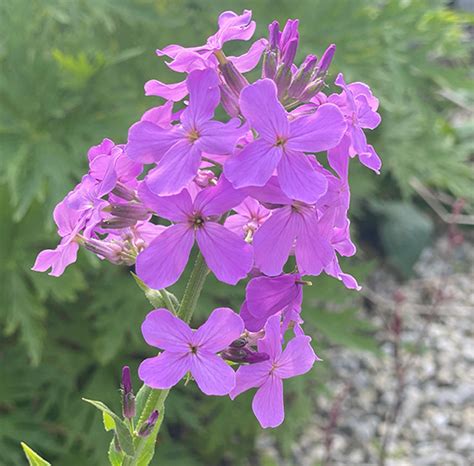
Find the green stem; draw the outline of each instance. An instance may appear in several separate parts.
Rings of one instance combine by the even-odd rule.
[[[197,305],[198,300],[203,288],[207,276],[209,272],[209,270],[201,253],[199,251],[195,263],[188,282],[186,286],[185,291],[178,310],[178,317],[179,317],[186,322],[189,323]]]
[[[176,315],[186,322],[189,323],[196,308],[198,300],[203,288],[209,270],[201,253],[199,252],[189,279],[185,289],[181,303]],[[170,390],[153,390],[152,388],[146,402],[137,424],[137,430],[142,425],[154,410],[158,410],[159,414],[159,419],[154,431],[149,435],[157,436],[164,418],[165,408],[165,402]],[[136,466],[141,453],[146,445],[147,438],[137,437],[135,443],[135,454],[133,458],[128,457],[124,461],[122,466]],[[162,295],[170,310],[174,311],[174,306],[167,291],[164,289]]]

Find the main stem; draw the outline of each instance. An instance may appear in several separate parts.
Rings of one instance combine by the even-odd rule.
[[[209,270],[200,251],[197,256],[189,279],[187,284],[179,307],[176,315],[186,322],[189,323],[196,308],[198,300],[203,288]],[[156,438],[162,424],[164,417],[165,409],[165,402],[170,390],[158,390],[152,389],[149,395],[146,403],[137,425],[138,428],[150,415],[155,409],[160,413],[158,422],[154,430],[151,434]],[[146,438],[139,437],[135,445],[135,453],[134,458],[131,458],[129,462],[124,461],[123,466],[135,466],[142,451],[146,444]]]

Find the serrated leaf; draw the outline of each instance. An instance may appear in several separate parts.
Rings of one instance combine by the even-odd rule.
[[[28,460],[30,466],[50,466],[52,465],[41,457],[29,447],[25,443],[21,442],[21,445],[26,456]]]
[[[125,453],[130,456],[133,456],[135,451],[133,444],[133,439],[130,432],[128,427],[123,420],[108,407],[102,402],[83,398],[82,399],[86,402],[92,405],[98,409],[102,412],[106,412],[110,416],[112,417],[115,423],[115,430],[120,446]]]

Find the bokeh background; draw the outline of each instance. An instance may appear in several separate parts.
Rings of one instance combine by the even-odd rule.
[[[300,18],[300,59],[308,53],[321,54],[329,43],[337,43],[337,53],[331,69],[332,77],[343,70],[347,81],[366,81],[381,101],[382,125],[368,136],[385,163],[380,177],[354,163],[351,167],[353,233],[360,254],[345,265],[365,287],[360,294],[348,291],[336,280],[320,276],[306,292],[303,317],[322,360],[309,375],[290,381],[286,390],[287,417],[283,427],[262,434],[251,412],[249,395],[235,400],[205,397],[188,387],[172,391],[154,466],[247,466],[357,464],[472,464],[474,412],[472,408],[472,311],[473,209],[473,105],[472,30],[474,23],[470,2],[445,2],[437,0],[268,0],[250,1],[184,0],[0,0],[0,8],[0,418],[0,466],[26,465],[18,443],[23,440],[57,466],[105,465],[109,439],[95,410],[81,402],[81,396],[99,399],[117,408],[120,367],[127,363],[134,369],[149,353],[140,336],[139,325],[150,308],[126,269],[100,262],[84,252],[60,279],[29,271],[37,252],[56,243],[51,213],[54,206],[80,178],[86,166],[86,150],[104,137],[125,143],[128,127],[160,100],[143,95],[143,82],[155,78],[170,82],[177,80],[153,51],[170,43],[198,45],[215,30],[219,11],[251,8],[258,25],[255,37],[266,36],[266,25],[274,19]],[[245,287],[217,284],[210,278],[197,320],[219,304],[239,308]]]

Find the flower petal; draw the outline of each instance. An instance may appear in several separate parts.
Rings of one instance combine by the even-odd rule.
[[[263,428],[276,427],[283,423],[284,418],[283,384],[281,379],[272,374],[258,390],[252,402],[252,409],[260,424]]]
[[[146,96],[158,96],[171,101],[177,102],[183,99],[188,93],[186,81],[175,83],[168,84],[161,82],[157,80],[151,80],[146,82],[144,87]]]
[[[290,340],[277,362],[277,368],[274,373],[279,377],[283,379],[301,375],[309,371],[312,367],[317,358],[310,344],[311,338],[307,336],[298,336]]]
[[[298,286],[295,282],[297,275],[290,274],[287,274],[276,277],[265,277],[265,276],[253,278],[248,284],[246,290],[246,298],[249,312],[256,317],[264,315],[270,316],[282,310],[296,299],[298,295]]]
[[[191,356],[180,353],[175,353],[168,351],[164,351],[158,356],[146,359],[141,363],[138,369],[139,378],[147,385],[152,388],[159,389],[167,389],[177,384],[191,368]]]
[[[183,321],[174,315],[167,309],[162,308],[150,312],[146,317],[141,327],[143,336],[147,344],[164,350],[168,350],[177,353],[182,352],[187,354],[190,350],[190,344],[192,343],[193,333],[189,326]]]
[[[263,139],[257,139],[244,147],[240,152],[236,153],[229,158],[224,165],[224,171],[225,175],[231,182],[235,188],[239,188],[251,186],[264,186],[268,181],[272,175],[281,159],[283,152],[281,148],[272,145]]]
[[[290,138],[285,146],[290,150],[309,152],[320,152],[336,146],[343,136],[346,129],[346,125],[343,114],[336,105],[328,103],[321,105],[315,113],[311,115],[298,118],[290,123]]]
[[[211,154],[223,155],[232,154],[237,140],[247,131],[247,126],[241,126],[240,120],[236,117],[225,123],[218,121],[208,121],[202,124],[199,129],[199,138],[196,143],[202,151]]]
[[[253,261],[253,248],[240,237],[223,226],[214,222],[205,222],[205,226],[196,230],[196,240],[208,266],[219,280],[229,284],[234,285],[241,279],[245,277],[252,267]]]
[[[283,267],[287,260],[296,237],[300,228],[301,221],[298,215],[293,213],[291,207],[287,206],[274,211],[271,216],[256,232],[254,238],[253,243],[255,254],[255,263],[264,274],[272,276],[278,275],[282,273]]]
[[[33,271],[43,272],[51,268],[49,275],[57,277],[63,274],[67,266],[75,262],[77,258],[77,254],[79,246],[76,242],[69,241],[58,245],[56,249],[52,250],[44,250],[39,253],[32,268]]]
[[[310,204],[314,203],[327,192],[328,183],[324,175],[316,171],[311,164],[307,156],[300,152],[293,151],[288,153],[284,152],[277,169],[279,182],[283,191],[289,198],[301,201]]]
[[[152,163],[157,161],[179,140],[181,136],[178,132],[171,128],[163,128],[149,121],[139,121],[130,127],[128,135],[128,142],[126,146],[126,152],[128,157],[135,161],[143,163]]]
[[[232,62],[239,72],[244,73],[248,72],[255,68],[260,60],[262,54],[266,47],[269,42],[265,39],[261,38],[254,42],[251,46],[247,52],[239,56],[229,56],[228,59]]]
[[[257,344],[259,352],[267,353],[273,361],[278,359],[282,352],[282,341],[280,319],[280,314],[269,317],[265,326],[265,336],[261,339],[258,340]]]
[[[275,83],[269,79],[261,79],[243,89],[240,95],[240,106],[242,113],[254,129],[259,133],[260,137],[266,140],[272,144],[276,143],[279,137],[286,139],[289,133],[289,124],[287,118],[287,113],[277,98],[277,89]]]
[[[321,235],[316,216],[305,216],[303,221],[301,230],[296,243],[295,254],[298,267],[300,274],[319,275],[327,264],[331,261],[334,256],[334,251],[327,239]]]
[[[191,373],[195,380],[201,391],[207,395],[216,395],[220,396],[228,394],[235,387],[235,372],[226,362],[216,355],[207,351],[199,349],[197,353],[191,357]]]
[[[150,287],[156,289],[162,289],[175,283],[181,275],[187,263],[194,241],[194,236],[193,231],[188,225],[182,224],[178,224],[169,227],[154,240],[150,244],[145,250],[138,255],[136,262],[136,267],[137,275]]]
[[[234,341],[240,337],[244,329],[243,321],[238,314],[228,308],[216,308],[210,315],[206,322],[193,333],[193,344],[209,352],[216,353],[223,350]]]
[[[201,162],[201,152],[197,147],[186,140],[181,140],[168,150],[163,156],[157,165],[147,176],[147,184],[151,191],[160,196],[167,196],[179,193],[187,184],[193,180],[197,173]]]
[[[146,207],[150,208],[160,216],[174,222],[186,222],[193,212],[193,205],[191,197],[188,191],[185,189],[178,194],[170,196],[157,196],[148,188],[146,180],[140,184],[138,191],[139,198],[144,203]]]
[[[259,387],[263,385],[269,376],[271,370],[272,364],[269,360],[249,365],[244,365],[240,366],[236,373],[236,382],[235,386],[230,393],[230,398],[235,399],[240,394],[252,388]]]

